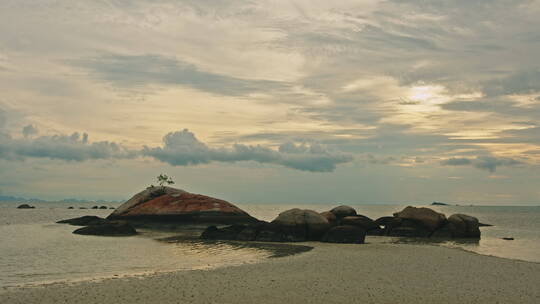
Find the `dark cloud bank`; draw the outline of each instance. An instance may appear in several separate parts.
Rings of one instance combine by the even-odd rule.
[[[496,171],[497,167],[502,166],[514,166],[519,165],[524,163],[520,161],[510,158],[500,158],[489,156],[480,156],[475,158],[451,158],[441,161],[441,165],[454,166],[472,166],[479,169],[486,170],[492,173]]]

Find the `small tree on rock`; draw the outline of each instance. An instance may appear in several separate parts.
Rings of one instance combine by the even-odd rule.
[[[160,174],[157,178],[157,181],[159,185],[160,185],[163,189],[165,185],[171,185],[175,183],[172,179],[172,178],[164,174]]]

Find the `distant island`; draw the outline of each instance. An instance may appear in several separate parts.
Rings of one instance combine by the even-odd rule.
[[[449,204],[441,202],[436,202],[436,201],[431,204],[433,206],[449,206]]]
[[[118,201],[108,200],[89,200],[83,199],[69,198],[58,200],[45,200],[41,199],[31,198],[30,199],[26,198],[11,196],[0,195],[0,202],[13,202],[36,203],[59,202],[86,203],[120,203],[124,201],[122,200]]]

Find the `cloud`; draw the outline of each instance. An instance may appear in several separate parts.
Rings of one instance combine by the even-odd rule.
[[[174,58],[157,55],[130,55],[106,54],[101,56],[89,59],[82,59],[70,62],[74,65],[88,69],[93,77],[117,86],[128,87],[155,85],[178,85],[190,87],[201,91],[224,95],[237,96],[264,91],[279,91],[285,88],[286,84],[275,81],[251,79],[245,79],[204,71],[192,64]]]
[[[163,147],[144,147],[142,154],[170,164],[176,166],[183,166],[209,163],[214,161],[221,162],[253,161],[261,163],[275,164],[303,171],[318,172],[333,172],[338,164],[351,162],[353,159],[351,155],[330,151],[324,146],[319,144],[297,143],[288,142],[279,146],[278,150],[273,149],[259,145],[253,145],[235,144],[230,147],[214,148],[208,146],[197,139],[193,133],[186,129],[182,131],[172,132],[166,135],[163,139]]]
[[[489,156],[480,156],[473,159],[469,158],[451,158],[441,161],[441,165],[452,166],[462,166],[471,165],[476,168],[488,171],[492,173],[496,171],[497,167],[502,166],[513,166],[522,164],[524,162],[510,158],[500,158]]]
[[[13,138],[7,134],[0,134],[0,158],[9,159],[41,158],[45,158],[69,161],[84,161],[94,159],[118,159],[135,157],[137,153],[127,149],[121,145],[113,142],[106,141],[94,142],[90,143],[88,139],[88,134],[76,132],[70,135],[64,135],[42,136],[31,139],[30,138],[18,139]]]
[[[24,137],[26,138],[30,137],[39,133],[38,129],[34,126],[32,125],[28,125],[24,127],[23,126],[22,132]]]

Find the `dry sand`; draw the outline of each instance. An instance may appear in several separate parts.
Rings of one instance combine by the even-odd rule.
[[[187,271],[135,278],[112,279],[72,284],[62,284],[5,291],[0,293],[0,304],[20,303],[75,303],[79,304],[92,303],[236,303],[418,303],[540,303],[540,264],[479,255],[459,250],[427,245],[388,244],[341,245],[315,243],[312,251],[298,255],[281,258],[269,259],[261,263],[208,270]]]

